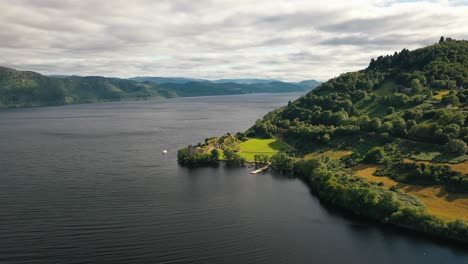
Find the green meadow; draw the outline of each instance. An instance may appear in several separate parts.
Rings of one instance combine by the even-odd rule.
[[[285,152],[293,150],[291,147],[279,140],[275,139],[264,139],[252,138],[237,145],[239,155],[245,158],[249,161],[253,161],[255,155],[261,155],[259,154],[270,156],[270,157],[277,153],[281,152]]]

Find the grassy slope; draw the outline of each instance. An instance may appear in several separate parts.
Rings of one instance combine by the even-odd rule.
[[[270,157],[279,152],[285,152],[290,151],[293,149],[281,141],[274,139],[261,139],[253,138],[245,141],[236,146],[239,150],[238,154],[245,158],[249,161],[253,161],[255,155],[266,155]]]
[[[388,188],[396,186],[402,191],[418,198],[427,208],[428,212],[446,220],[464,219],[468,220],[468,194],[454,194],[446,192],[443,186],[422,186],[399,183],[388,177],[384,176],[374,176],[375,171],[382,168],[382,166],[376,165],[361,164],[353,168],[357,176],[364,178],[372,182],[383,183],[383,187]]]
[[[389,178],[372,175],[380,165],[360,165],[354,168],[357,175],[375,182],[383,182],[385,188],[398,185],[402,191],[417,197],[427,206],[429,212],[444,219],[452,220],[456,218],[468,219],[468,194],[447,194],[443,186],[421,186],[398,183]],[[378,141],[376,136],[363,137],[363,142],[358,143],[359,137],[348,136],[344,137],[333,138],[331,143],[327,146],[311,141],[306,143],[296,138],[284,138],[291,144],[303,150],[305,160],[325,156],[336,159],[356,153],[362,156],[373,146],[382,146],[384,143]],[[455,171],[467,174],[468,166],[468,155],[459,156],[443,154],[442,145],[420,142],[399,138],[389,138],[400,151],[400,155],[422,160],[438,162],[449,166]],[[374,88],[372,92],[368,92],[364,98],[354,102],[354,106],[359,113],[367,115],[371,118],[377,117],[382,118],[401,117],[406,110],[412,109],[419,105],[408,104],[397,107],[392,115],[387,113],[388,105],[381,103],[379,99],[396,95],[395,91],[398,86],[396,80],[391,78],[387,78]],[[419,106],[427,106],[435,108],[445,108],[440,102],[451,90],[440,90],[425,86],[425,90],[431,90],[435,95],[432,100],[421,102]],[[326,84],[321,86],[307,95],[327,96],[337,91]],[[459,46],[458,52],[466,53],[466,47],[466,43],[450,43]],[[435,50],[447,48],[443,45],[437,45],[426,48]],[[303,102],[294,102],[299,106],[311,106]],[[461,111],[467,106],[461,106],[460,109],[454,107],[453,111]],[[405,71],[411,72],[416,69],[412,68]],[[411,100],[414,95],[408,95]],[[456,94],[460,91],[452,90]],[[282,111],[276,116],[281,116]],[[464,44],[465,48],[460,48]]]

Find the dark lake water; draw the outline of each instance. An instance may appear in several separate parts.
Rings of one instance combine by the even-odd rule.
[[[350,217],[324,206],[312,195],[301,181],[270,174],[250,175],[248,169],[209,168],[189,169],[179,167],[176,161],[176,150],[181,146],[201,141],[206,137],[244,130],[269,111],[297,98],[299,94],[264,94],[214,97],[182,98],[169,100],[125,102],[4,110],[0,111],[0,263],[426,263],[468,263],[468,249],[435,242],[424,237]],[[164,149],[170,150],[166,156],[160,152]]]

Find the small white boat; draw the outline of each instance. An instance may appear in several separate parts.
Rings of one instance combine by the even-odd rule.
[[[162,152],[163,154],[167,154],[168,152],[165,148]]]

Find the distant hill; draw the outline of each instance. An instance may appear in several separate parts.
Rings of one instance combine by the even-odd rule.
[[[312,89],[320,85],[321,82],[314,80],[306,80],[299,82],[283,82],[278,80],[272,79],[225,79],[213,80],[190,78],[168,77],[134,77],[128,79],[141,82],[149,81],[158,84],[164,84],[168,83],[175,84],[183,84],[197,82],[207,83],[222,84],[231,83],[249,85],[279,83],[283,83],[296,85],[301,87],[305,89]]]
[[[295,83],[295,84],[300,86],[306,89],[313,89],[321,84],[321,82],[314,80],[306,80],[299,82]]]
[[[289,92],[306,91],[303,87],[294,84],[281,82],[277,81],[278,82],[250,84],[241,84],[232,82],[224,83],[202,82],[191,82],[182,84],[172,83],[168,83],[162,84],[162,86],[174,91],[181,96],[195,96],[218,95],[240,94],[253,93],[274,93]]]
[[[218,83],[229,83],[248,84],[265,84],[275,82],[279,82],[279,80],[271,79],[220,79],[218,80],[214,80],[211,82]]]
[[[208,82],[208,80],[199,79],[193,78],[173,77],[134,77],[128,79],[131,80],[141,82],[145,82],[147,81],[152,82],[157,84],[170,83],[182,84],[192,82]]]
[[[159,84],[167,83],[171,83],[182,84],[192,82],[201,82],[222,83],[226,83],[249,84],[262,84],[276,82],[279,80],[269,79],[225,79],[213,80],[193,78],[173,77],[151,77],[147,76],[145,77],[133,77],[128,79],[131,80],[142,82],[148,81],[153,82]]]
[[[318,86],[322,83],[314,80],[308,80],[295,83],[291,82],[286,82],[270,79],[226,79],[212,80],[200,79],[178,78],[152,77],[137,77],[129,79],[139,81],[152,82],[175,91],[180,96],[195,96],[218,95],[253,93],[276,93],[287,92],[308,91]]]
[[[28,106],[57,105],[77,103],[88,103],[93,102],[156,97],[174,97],[178,96],[174,92],[150,82],[144,83],[122,79],[115,78],[95,77],[79,77],[75,76],[58,78],[45,76],[31,71],[18,71],[10,68],[0,67],[0,107],[17,107]]]
[[[95,76],[82,77],[78,76],[46,76],[30,71],[20,71],[0,66],[0,108],[9,107],[15,107],[70,104],[77,103],[88,103],[104,101],[113,101],[135,99],[144,99],[158,97],[168,98],[184,96],[201,96],[255,93],[271,93],[304,91],[308,89],[296,84],[276,81],[272,82],[244,84],[232,82],[222,82],[218,83],[200,79],[151,77],[137,77],[130,80],[124,79]]]

